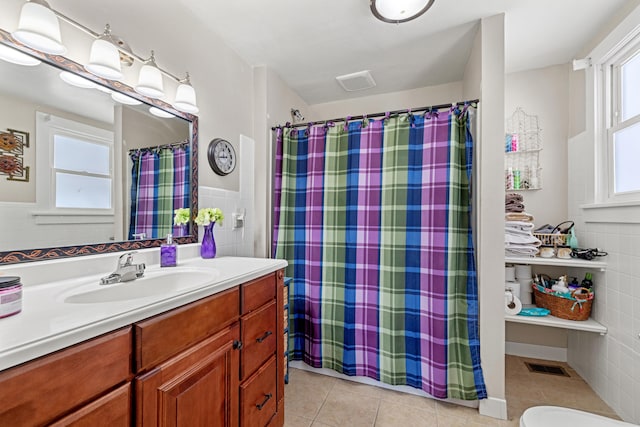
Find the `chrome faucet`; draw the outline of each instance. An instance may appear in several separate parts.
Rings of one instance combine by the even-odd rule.
[[[119,258],[117,267],[115,271],[109,275],[101,278],[100,283],[102,285],[106,285],[130,281],[134,280],[143,276],[146,267],[144,263],[136,264],[133,263],[133,255],[137,252],[133,251],[120,256]]]

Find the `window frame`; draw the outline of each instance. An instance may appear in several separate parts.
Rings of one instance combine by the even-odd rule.
[[[640,122],[640,113],[622,121],[622,66],[633,57],[640,54],[640,25],[620,40],[604,55],[595,64],[596,118],[600,128],[599,137],[596,131],[596,138],[598,159],[596,166],[597,173],[596,200],[603,204],[611,205],[633,203],[640,203],[640,190],[615,193],[615,155],[614,138],[617,133]]]
[[[58,215],[63,216],[111,216],[115,215],[115,205],[116,179],[115,160],[116,154],[114,132],[65,118],[58,117],[48,113],[36,112],[36,130],[40,149],[37,153],[37,171],[39,176],[49,179],[36,179],[36,197],[38,209],[33,215],[42,216]],[[56,207],[56,172],[63,172],[86,176],[96,176],[90,173],[79,174],[75,171],[54,168],[54,155],[55,135],[61,135],[78,140],[109,146],[109,168],[111,181],[110,208],[84,208]]]

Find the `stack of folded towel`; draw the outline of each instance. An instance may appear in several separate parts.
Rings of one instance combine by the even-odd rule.
[[[510,256],[534,256],[538,253],[541,242],[532,233],[534,227],[533,220],[533,216],[524,211],[523,197],[519,194],[515,193],[508,193],[505,197],[505,255]]]
[[[524,212],[525,208],[524,209],[523,199],[522,195],[515,193],[507,193],[505,197],[505,212],[518,213]]]

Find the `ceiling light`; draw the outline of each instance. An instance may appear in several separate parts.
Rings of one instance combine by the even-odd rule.
[[[11,34],[14,38],[29,47],[42,52],[57,55],[61,55],[65,53],[66,49],[61,40],[60,28],[58,19],[56,15],[44,0],[34,0],[24,4],[22,7],[19,20],[18,29]]]
[[[370,7],[374,16],[382,21],[390,23],[403,23],[414,19],[424,14],[427,10],[431,8],[435,0],[371,0]]]
[[[97,84],[87,79],[76,74],[71,73],[67,71],[62,71],[59,76],[62,80],[70,85],[82,88],[96,89],[98,86]]]
[[[143,103],[141,102],[136,99],[124,94],[117,92],[113,92],[111,95],[112,99],[117,102],[122,104],[129,105],[139,105]]]
[[[41,61],[33,57],[28,55],[8,46],[0,44],[0,59],[14,64],[26,66],[35,66],[41,63]]]
[[[136,92],[151,98],[160,98],[164,96],[163,81],[161,72],[156,65],[153,51],[151,51],[151,56],[140,69],[138,83],[135,88]]]
[[[89,63],[85,66],[86,70],[95,75],[110,80],[118,80],[122,78],[122,74],[120,60],[120,53],[118,49],[111,39],[110,26],[107,24],[102,35],[92,43]]]
[[[167,112],[156,107],[151,107],[150,106],[149,111],[152,115],[162,118],[171,118],[176,117],[172,114]]]
[[[200,111],[196,104],[196,94],[194,89],[191,85],[189,73],[187,73],[186,78],[180,82],[180,84],[177,89],[176,92],[175,100],[173,104],[174,108],[180,111],[193,114],[196,114]]]

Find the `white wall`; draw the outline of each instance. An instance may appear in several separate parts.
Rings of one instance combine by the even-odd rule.
[[[576,220],[580,247],[600,247],[610,254],[604,259],[608,264],[606,273],[595,274],[595,296],[592,316],[609,329],[605,336],[573,331],[569,332],[568,361],[590,385],[625,421],[640,423],[640,300],[640,225],[636,207],[615,208],[614,217],[606,218],[600,209],[584,209],[583,205],[593,204],[596,200],[594,181],[596,181],[594,159],[595,147],[594,112],[593,79],[592,70],[587,70],[586,75],[572,74],[572,91],[579,92],[580,83],[584,83],[581,94],[576,98],[586,100],[582,110],[585,115],[583,132],[570,139],[568,144],[569,186],[568,214]],[[623,16],[619,16],[606,26],[599,39],[591,43],[589,47],[593,47],[621,22]],[[629,27],[636,27],[640,16],[640,2],[634,1],[633,18],[628,21]],[[575,126],[577,132],[581,126]]]
[[[480,134],[476,148],[476,162],[477,182],[475,199],[477,208],[476,252],[478,269],[481,351],[482,366],[489,398],[480,402],[480,413],[503,419],[507,417],[505,394],[505,362],[504,358],[505,326],[503,311],[504,256],[502,239],[495,239],[504,233],[503,213],[504,209],[504,181],[502,169],[494,166],[502,163],[503,154],[502,145],[494,142],[504,140],[504,89],[505,85],[504,14],[482,19],[479,31],[474,42],[474,51],[480,50],[480,55],[472,54],[466,68],[463,85],[465,97],[480,96]]]
[[[572,120],[569,107],[570,67],[566,64],[508,74],[505,83],[505,121],[519,107],[529,114],[538,116],[541,133],[542,150],[540,154],[540,165],[542,169],[542,190],[519,191],[523,195],[526,211],[534,216],[536,226],[547,224],[555,225],[570,218],[566,201],[568,192],[567,183],[567,139]],[[506,328],[507,353],[512,354],[566,361],[567,331],[562,329],[507,323]],[[538,266],[535,272],[548,274],[554,277],[565,272]]]
[[[506,78],[505,91],[505,119],[509,118],[519,106],[528,114],[538,116],[541,133],[542,150],[540,154],[540,164],[542,168],[542,190],[520,191],[523,196],[526,211],[534,216],[536,226],[546,224],[555,225],[567,219],[567,140],[569,129],[569,65],[565,64],[533,70],[508,74]]]
[[[355,98],[347,100],[310,105],[311,116],[308,120],[321,120],[375,113],[412,108],[418,108],[433,105],[464,101],[462,94],[462,82],[455,82],[446,84],[384,94]]]
[[[271,235],[271,221],[272,211],[271,202],[273,173],[272,172],[272,163],[274,156],[274,143],[271,128],[292,121],[290,112],[291,108],[298,109],[309,121],[309,107],[295,92],[290,89],[274,71],[266,67],[262,66],[254,68],[254,79],[253,83],[254,95],[254,130],[256,141],[255,190],[255,205],[257,214],[254,241],[255,256],[270,257]]]

